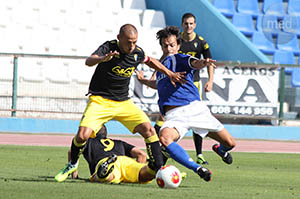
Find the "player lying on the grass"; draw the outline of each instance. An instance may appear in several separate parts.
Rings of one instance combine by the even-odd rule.
[[[90,180],[93,182],[102,182],[119,183],[123,182],[130,183],[145,183],[149,182],[155,178],[153,174],[148,172],[147,165],[147,156],[145,152],[138,148],[126,142],[119,140],[111,139],[107,138],[107,130],[104,125],[100,130],[95,138],[89,138],[86,144],[86,146],[83,152],[84,157],[88,163],[91,175]],[[74,172],[72,176],[74,178],[78,178],[78,172]]]
[[[158,102],[161,114],[165,116],[165,121],[160,130],[160,141],[172,158],[179,163],[195,172],[206,181],[211,181],[211,172],[206,168],[202,167],[193,161],[192,160],[187,153],[177,142],[181,140],[190,129],[202,137],[207,136],[219,142],[221,144],[215,144],[212,149],[228,164],[232,164],[232,157],[229,152],[235,145],[234,139],[224,127],[210,112],[206,104],[200,100],[198,88],[193,83],[193,71],[196,69],[200,69],[208,65],[215,67],[215,60],[207,59],[198,59],[189,55],[177,54],[180,47],[180,39],[179,28],[173,26],[162,29],[157,33],[157,37],[162,48],[163,54],[167,56],[162,62],[166,67],[174,72],[186,72],[186,84],[177,84],[176,87],[171,88],[171,83],[164,74],[157,72],[156,76],[156,80],[148,80],[137,73],[137,78],[145,84],[158,89],[159,98]]]

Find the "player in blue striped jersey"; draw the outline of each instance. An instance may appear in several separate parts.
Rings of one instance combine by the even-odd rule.
[[[209,59],[198,59],[189,55],[177,54],[180,47],[180,39],[179,28],[172,26],[164,28],[158,32],[157,35],[165,57],[162,62],[168,69],[174,72],[186,72],[186,83],[182,84],[177,83],[175,89],[167,78],[166,76],[159,72],[157,72],[156,81],[146,80],[142,80],[142,82],[151,87],[155,87],[158,89],[159,99],[158,103],[160,108],[160,112],[165,116],[165,121],[160,130],[160,142],[166,149],[169,154],[174,160],[197,173],[202,178],[206,181],[211,181],[211,172],[206,168],[199,165],[191,159],[187,153],[177,142],[181,140],[190,129],[202,137],[207,136],[219,142],[221,144],[215,144],[212,149],[228,164],[232,164],[232,157],[229,152],[235,145],[234,139],[224,127],[211,113],[205,103],[200,100],[198,88],[193,83],[193,73],[195,69],[200,69],[208,65],[215,67],[214,62],[216,61]]]

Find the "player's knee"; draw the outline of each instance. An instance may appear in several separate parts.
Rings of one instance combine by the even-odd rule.
[[[77,144],[78,143],[83,143],[87,141],[91,134],[92,133],[89,133],[79,132],[76,137]]]
[[[145,138],[152,137],[150,136],[156,135],[156,133],[154,127],[148,122],[144,122],[146,123],[143,123],[137,126],[134,130],[134,132],[138,132]]]
[[[172,142],[168,137],[161,135],[159,138],[161,144],[165,147],[166,147]]]

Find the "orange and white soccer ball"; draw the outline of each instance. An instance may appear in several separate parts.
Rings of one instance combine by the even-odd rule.
[[[173,189],[177,188],[180,184],[182,180],[181,174],[179,170],[175,166],[171,165],[168,165],[161,167],[156,174],[156,179],[157,185],[161,188]]]

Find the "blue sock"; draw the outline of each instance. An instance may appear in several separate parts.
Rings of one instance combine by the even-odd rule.
[[[226,152],[232,149],[234,147],[227,147],[221,144],[220,143],[220,147],[218,149],[218,153],[222,155],[223,156],[224,156]]]
[[[194,162],[189,156],[185,150],[179,145],[175,142],[173,142],[167,146],[166,149],[166,150],[173,159],[184,166],[194,171],[195,172],[197,172],[197,168],[200,166]]]

